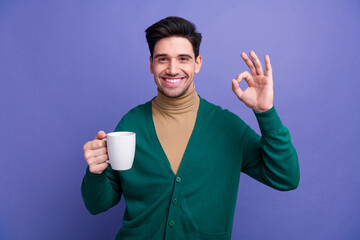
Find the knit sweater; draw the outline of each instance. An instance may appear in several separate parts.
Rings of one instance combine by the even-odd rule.
[[[185,151],[178,171],[175,175],[157,137],[152,116],[151,101],[133,109],[125,115],[114,131],[131,131],[137,133],[135,159],[132,169],[124,171],[114,171],[109,167],[101,174],[93,174],[87,169],[82,185],[82,194],[86,207],[93,215],[107,210],[118,203],[123,194],[126,205],[122,226],[115,239],[172,239],[176,240],[189,239],[231,239],[232,228],[240,175],[241,171],[261,182],[273,188],[284,191],[296,188],[299,182],[299,166],[296,152],[291,142],[289,131],[282,124],[274,107],[266,112],[255,114],[259,124],[262,137],[257,134],[236,115],[210,103],[201,98],[195,125]]]
[[[152,102],[152,114],[157,136],[162,147],[171,165],[172,170],[176,174],[195,124],[197,114],[200,100],[199,97],[194,88],[192,90],[180,97],[175,98],[167,97],[159,91],[157,97]]]

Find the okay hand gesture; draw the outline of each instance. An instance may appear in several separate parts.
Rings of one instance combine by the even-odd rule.
[[[261,63],[254,51],[250,51],[249,56],[250,54],[251,60],[246,53],[241,53],[241,56],[249,68],[251,73],[251,74],[247,71],[240,73],[237,78],[232,80],[232,90],[236,95],[244,104],[252,109],[257,112],[263,112],[268,110],[273,107],[273,81],[272,70],[269,55],[265,55],[265,59],[266,73],[265,73]],[[244,91],[239,86],[239,84],[243,78],[247,82],[248,86]]]

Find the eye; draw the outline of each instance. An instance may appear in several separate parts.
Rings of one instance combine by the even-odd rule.
[[[160,58],[159,57],[157,61],[160,62],[166,62],[167,60],[167,58],[163,57]]]
[[[181,57],[180,60],[182,62],[186,62],[190,59],[187,57]]]

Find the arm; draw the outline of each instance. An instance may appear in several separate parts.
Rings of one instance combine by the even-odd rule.
[[[262,113],[255,113],[259,124],[262,136],[261,137],[250,128],[248,128],[244,141],[243,164],[242,171],[253,178],[269,186],[278,190],[285,191],[296,189],[299,183],[300,176],[298,158],[296,151],[291,142],[290,134],[287,128],[282,125],[281,121],[276,112],[274,107],[267,111]]]
[[[118,174],[109,166],[107,162],[108,158],[106,146],[106,142],[101,140],[107,136],[103,131],[100,131],[93,141],[87,142],[84,146],[84,156],[89,166],[88,167],[82,183],[81,190],[82,195],[86,208],[93,214],[97,214],[105,211],[117,204],[120,200],[122,192]]]
[[[262,136],[261,137],[249,128],[244,139],[244,159],[242,171],[257,180],[267,185],[279,190],[289,190],[294,189],[298,186],[300,177],[298,160],[296,150],[292,144],[289,132],[282,124],[273,105],[273,80],[272,69],[269,56],[265,55],[266,74],[260,61],[256,55],[252,50],[250,53],[251,60],[245,53],[240,54],[250,70],[251,74],[246,71],[238,75],[232,82],[232,88],[237,97],[247,106],[254,110],[256,116],[259,124]],[[242,79],[246,80],[248,87],[244,91],[238,86]]]

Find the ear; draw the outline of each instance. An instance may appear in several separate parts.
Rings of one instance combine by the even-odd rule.
[[[152,62],[153,64],[153,60],[151,55],[149,58],[150,64],[150,71],[153,75],[154,74],[153,67]]]
[[[195,73],[199,73],[200,69],[201,69],[202,61],[202,56],[198,56],[195,63]]]

